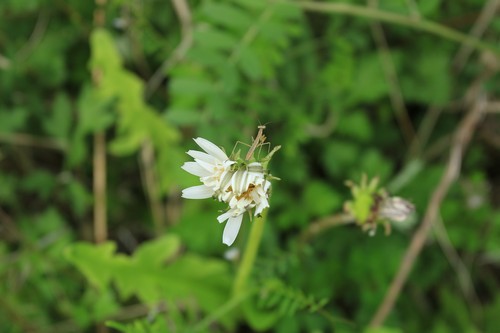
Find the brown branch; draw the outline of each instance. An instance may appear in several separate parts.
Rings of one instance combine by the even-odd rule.
[[[107,215],[107,205],[106,190],[107,184],[106,175],[107,171],[106,150],[106,133],[105,135],[105,131],[94,133],[93,152],[93,180],[94,202],[94,239],[97,244],[106,241],[108,236]],[[107,0],[95,0],[95,7],[93,19],[94,28],[101,28],[105,26],[106,16],[106,12],[105,8]],[[94,68],[92,74],[93,84],[98,88],[102,75],[101,68]],[[96,333],[109,333],[108,328],[102,323],[96,323]]]
[[[412,141],[418,144],[418,139],[415,134],[415,130],[408,113],[400,86],[398,76],[391,54],[385,34],[381,22],[370,22],[373,37],[375,41],[386,81],[389,87],[389,95],[391,104],[405,140],[409,145]],[[378,6],[378,0],[368,0],[368,7],[375,8]]]
[[[488,104],[486,107],[486,112],[489,113],[500,113],[500,101],[493,101],[489,103]]]
[[[162,204],[158,178],[155,167],[155,158],[152,144],[148,141],[142,145],[140,153],[140,169],[144,188],[148,198],[149,202],[156,234],[159,235],[162,233],[165,223],[165,218],[164,209]]]
[[[490,23],[495,16],[497,11],[500,7],[500,0],[489,0],[484,6],[469,35],[472,37],[479,39],[484,33],[488,27]],[[463,44],[455,57],[453,61],[453,67],[457,72],[461,71],[468,59],[473,50],[468,44]]]
[[[34,136],[29,134],[17,133],[0,133],[0,142],[2,142],[17,145],[49,149],[63,151],[67,150],[67,146],[65,142],[50,138],[40,137]]]
[[[479,299],[477,292],[474,287],[471,275],[466,265],[454,247],[449,237],[446,227],[443,222],[441,216],[439,216],[434,224],[433,228],[438,242],[449,263],[456,272],[458,283],[469,306],[469,308],[472,308],[471,304],[473,303],[481,307],[483,307]]]
[[[300,237],[302,243],[305,243],[309,241],[325,230],[342,225],[353,223],[354,221],[353,217],[349,214],[337,214],[323,218],[322,218],[311,223],[308,228],[303,231]]]
[[[14,57],[15,61],[22,61],[26,60],[29,56],[36,48],[42,40],[44,36],[48,26],[49,22],[49,16],[48,11],[44,10],[39,12],[39,14],[36,22],[32,32],[26,44],[22,46],[22,48],[18,50],[16,56]]]
[[[107,239],[106,194],[106,136],[103,130],[103,132],[94,133],[93,152],[93,181],[94,203],[94,239],[97,244],[103,242]],[[106,14],[105,10],[106,0],[95,0],[96,7],[94,11],[94,27],[102,27],[105,23]],[[92,73],[93,85],[99,86],[102,73],[100,71],[97,67]]]
[[[9,68],[10,68],[11,64],[11,60],[3,55],[1,53],[0,55],[0,68],[1,70],[5,70]]]
[[[107,228],[106,205],[106,138],[104,132],[94,134],[93,170],[94,173],[93,178],[94,204],[94,239],[96,243],[104,242],[107,238]]]
[[[370,323],[370,327],[376,327],[382,324],[392,309],[407,279],[415,261],[420,253],[432,226],[438,215],[440,206],[453,182],[458,178],[465,149],[469,142],[479,120],[484,111],[486,105],[486,101],[485,97],[479,97],[469,113],[465,117],[455,133],[450,150],[450,156],[444,173],[429,202],[425,215],[421,224],[415,233],[401,261],[398,271],[391,284],[383,300],[372,319]]]

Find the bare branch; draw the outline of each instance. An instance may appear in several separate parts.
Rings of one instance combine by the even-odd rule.
[[[149,99],[158,88],[170,69],[176,64],[184,58],[187,52],[191,47],[193,42],[193,38],[192,15],[188,4],[186,0],[172,0],[172,3],[180,22],[182,38],[180,43],[172,53],[172,55],[164,61],[162,65],[158,68],[147,83],[145,91],[145,99]]]
[[[439,213],[439,209],[450,187],[459,175],[464,152],[478,123],[487,103],[486,98],[483,96],[477,99],[470,112],[467,114],[455,133],[451,148],[448,162],[444,173],[438,185],[435,189],[429,202],[425,215],[421,224],[415,233],[400,263],[399,269],[388,290],[383,301],[371,321],[369,326],[374,327],[380,326],[383,323],[393,307],[407,279],[415,261],[421,251],[430,230]]]

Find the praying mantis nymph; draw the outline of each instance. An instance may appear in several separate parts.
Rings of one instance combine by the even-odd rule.
[[[264,136],[263,132],[266,127],[265,125],[262,125],[258,126],[258,131],[257,135],[254,140],[246,156],[245,155],[245,160],[247,160],[247,161],[251,159],[255,150],[258,146],[260,144],[264,143],[264,142],[266,139],[265,134]]]

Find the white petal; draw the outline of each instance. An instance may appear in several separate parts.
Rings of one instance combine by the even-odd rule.
[[[237,195],[239,195],[245,192],[248,188],[250,184],[249,177],[249,172],[245,170],[239,170],[237,171],[236,171],[232,178],[232,185],[233,192]]]
[[[215,164],[205,162],[205,161],[199,159],[195,159],[195,162],[199,164],[202,168],[208,171],[211,176],[214,172]]]
[[[232,245],[236,238],[238,234],[241,224],[243,218],[243,214],[238,215],[238,216],[229,218],[224,229],[223,236],[223,243],[229,246]]]
[[[230,210],[226,212],[217,217],[217,221],[218,219],[219,223],[221,223],[225,221],[233,215],[233,211],[231,210]]]
[[[183,166],[181,168],[187,172],[199,177],[203,177],[211,175],[211,172],[210,172],[199,165],[198,163],[194,162],[185,162]]]
[[[224,153],[224,151],[217,146],[211,142],[203,138],[199,137],[193,140],[207,153],[221,161],[223,161],[228,160],[228,156]]]
[[[264,209],[269,207],[269,204],[266,198],[264,196],[262,199],[261,197],[261,201],[256,207],[255,212],[255,216],[261,214]]]
[[[266,180],[264,184],[264,192],[267,193],[271,185],[271,182],[270,182]]]
[[[204,199],[212,197],[214,194],[214,190],[204,185],[198,185],[200,186],[195,186],[187,188],[182,191],[182,196],[183,198],[192,199]]]
[[[187,153],[187,154],[195,159],[201,160],[207,163],[214,165],[219,162],[216,158],[206,153],[198,151],[193,150],[189,150]]]

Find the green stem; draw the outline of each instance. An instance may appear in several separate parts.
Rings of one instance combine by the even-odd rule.
[[[206,332],[212,324],[226,315],[248,298],[254,291],[248,290],[245,292],[240,294],[239,296],[231,298],[228,302],[224,304],[201,321],[193,328],[193,332]]]
[[[282,3],[295,6],[307,10],[318,12],[343,14],[367,18],[378,21],[396,24],[412,28],[430,33],[456,42],[462,43],[483,51],[491,51],[498,55],[500,51],[491,45],[450,28],[433,22],[388,12],[377,9],[343,3],[327,3],[311,1],[283,1]]]
[[[233,288],[233,298],[239,298],[245,291],[248,278],[252,270],[259,247],[262,236],[265,223],[267,216],[267,210],[263,213],[261,218],[255,218],[251,224],[252,224],[250,233],[242,260],[238,269]]]

